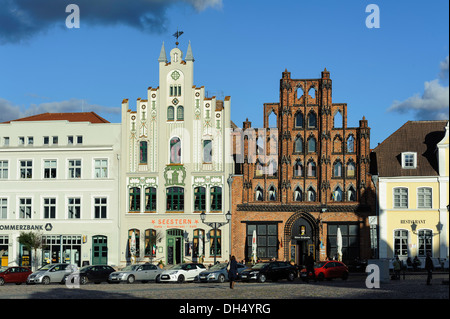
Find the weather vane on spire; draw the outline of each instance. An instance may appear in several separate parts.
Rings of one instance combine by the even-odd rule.
[[[183,33],[183,31],[178,31],[178,27],[177,29],[177,32],[173,34],[174,38],[175,36],[177,40],[176,42],[176,46],[178,46],[179,42],[178,43],[178,39]]]

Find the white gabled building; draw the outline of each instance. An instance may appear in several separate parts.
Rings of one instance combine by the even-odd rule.
[[[205,88],[195,86],[193,76],[194,60],[190,43],[185,57],[178,47],[171,49],[169,62],[163,43],[159,58],[159,86],[155,88],[148,87],[146,99],[137,99],[136,110],[131,110],[127,98],[122,103],[122,162],[121,192],[123,199],[121,209],[121,231],[120,235],[121,251],[121,263],[140,262],[162,262],[166,264],[175,264],[192,261],[201,261],[207,264],[217,261],[229,260],[229,240],[230,224],[224,224],[215,234],[214,229],[201,221],[201,213],[205,213],[205,222],[227,223],[226,215],[229,211],[229,186],[227,181],[232,173],[232,161],[229,150],[230,126],[230,97],[226,96],[223,100],[205,96]]]
[[[119,182],[120,124],[113,124],[92,113],[46,113],[0,124],[0,253],[2,266],[27,265],[30,261],[30,253],[19,244],[18,237],[22,231],[35,231],[43,236],[44,246],[38,253],[37,260],[32,264],[40,266],[44,263],[68,262],[81,266],[85,264],[101,264],[118,265],[119,258],[118,235],[119,215]]]

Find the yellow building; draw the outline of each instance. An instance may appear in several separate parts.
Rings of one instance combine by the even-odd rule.
[[[449,248],[449,214],[448,210],[449,198],[449,121],[409,121],[401,127],[373,150],[372,157],[374,180],[378,180],[377,186],[379,235],[378,239],[379,257],[391,259],[398,255],[401,260],[406,261],[409,256],[413,260],[417,255],[423,266],[426,255],[429,251],[436,264],[443,264],[448,268]]]

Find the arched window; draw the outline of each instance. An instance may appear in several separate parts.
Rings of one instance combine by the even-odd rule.
[[[277,196],[276,193],[275,187],[273,185],[269,187],[269,201],[276,201]]]
[[[184,110],[183,105],[182,107],[181,105],[177,107],[177,120],[182,121],[180,120],[184,120]]]
[[[222,210],[222,188],[217,186],[211,188],[211,210],[214,211],[218,211]]]
[[[270,160],[269,164],[268,165],[267,170],[268,176],[277,176],[277,170],[278,168],[276,162],[274,160]]]
[[[141,141],[140,144],[140,164],[146,164],[148,159],[148,149],[147,145],[148,145],[146,141]]]
[[[156,257],[156,230],[152,229],[146,229],[145,232],[145,245],[144,252],[145,256],[154,257]]]
[[[308,152],[316,152],[316,139],[313,137],[312,137],[308,139]]]
[[[397,256],[407,256],[408,254],[408,230],[402,229],[398,229],[394,230],[394,255]]]
[[[308,92],[309,96],[310,95],[314,100],[316,96],[316,91],[314,87],[311,87],[309,91]]]
[[[145,211],[156,211],[156,188],[154,187],[149,187],[145,188]]]
[[[129,211],[132,212],[140,212],[140,191],[141,191],[139,187],[132,187],[131,189],[130,187],[129,198]]]
[[[347,139],[347,152],[349,153],[353,153],[355,152],[354,147],[354,139],[353,135],[350,135]]]
[[[295,115],[295,120],[294,124],[296,128],[300,128],[303,127],[303,116],[302,112],[298,111]]]
[[[212,163],[212,141],[210,140],[204,140],[203,143],[203,163]]]
[[[307,173],[308,177],[316,177],[316,163],[315,165],[314,161],[310,161],[309,163],[308,161],[307,167],[308,171]]]
[[[216,230],[212,229],[209,233],[210,241],[210,256],[221,256],[221,230],[217,229]]]
[[[259,186],[257,186],[255,193],[255,200],[258,201],[262,201],[264,200],[263,195],[263,191],[261,187]]]
[[[301,162],[302,161],[297,160],[294,165],[294,177],[302,177],[303,175],[303,166]]]
[[[334,163],[333,168],[333,176],[336,177],[342,177],[342,163],[339,161],[338,161]]]
[[[302,153],[303,151],[303,141],[301,136],[297,136],[294,143],[294,152],[298,153]]]
[[[256,177],[260,177],[263,176],[263,171],[264,169],[262,165],[259,161],[257,161],[255,167],[255,175]]]
[[[204,187],[195,187],[194,190],[194,210],[197,211],[202,211],[206,209],[206,188]]]
[[[347,192],[347,200],[350,201],[356,201],[356,191],[354,187],[352,186],[350,186]]]
[[[299,202],[301,202],[303,200],[303,196],[301,188],[298,186],[297,186],[294,191],[293,196],[293,200]]]
[[[332,194],[333,200],[337,202],[341,202],[342,200],[342,196],[343,194],[341,189],[338,185],[338,188],[337,186]]]
[[[347,177],[355,177],[355,171],[356,167],[354,163],[355,162],[350,161],[347,165]]]
[[[179,138],[177,137],[175,137],[170,140],[170,163],[181,163],[181,142]]]
[[[169,211],[183,211],[184,209],[184,189],[181,187],[170,187],[166,189],[166,209]]]
[[[169,106],[167,110],[167,120],[169,121],[173,121],[174,119],[174,108],[173,106]]]
[[[316,200],[316,193],[314,189],[310,186],[307,191],[307,200],[311,202],[317,201]]]
[[[314,112],[310,112],[308,115],[308,127],[311,128],[315,128],[317,127],[317,123],[316,114]]]
[[[303,91],[302,87],[298,87],[297,90],[297,99],[299,99],[304,95],[304,91]]]
[[[340,136],[338,135],[334,138],[333,143],[333,152],[336,153],[341,153],[342,151],[342,140]]]
[[[342,115],[340,111],[337,111],[334,117],[334,128],[342,128],[343,126],[343,119]]]
[[[269,115],[268,118],[268,122],[269,128],[272,128],[277,127],[277,116],[273,110],[272,110]]]

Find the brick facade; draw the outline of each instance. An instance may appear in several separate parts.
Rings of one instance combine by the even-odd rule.
[[[257,230],[258,244],[258,258],[265,259],[293,260],[302,265],[308,253],[313,253],[316,261],[335,256],[336,250],[336,231],[338,226],[343,234],[343,261],[371,257],[368,216],[374,214],[374,190],[369,172],[370,129],[365,118],[359,121],[359,127],[347,127],[347,105],[343,103],[332,103],[332,81],[326,68],[319,79],[291,79],[291,74],[287,70],[281,74],[279,103],[264,103],[264,128],[253,128],[247,118],[241,129],[234,128],[233,139],[233,153],[236,168],[232,186],[232,253],[237,259],[251,258],[251,239],[253,230]]]

